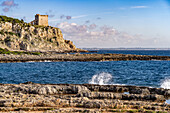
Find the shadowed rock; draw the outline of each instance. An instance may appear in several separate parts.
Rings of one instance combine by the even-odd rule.
[[[19,55],[15,55],[9,54],[11,55],[4,54],[0,54],[0,62],[26,62],[33,61],[37,62],[44,61],[83,61],[81,62],[90,61],[120,61],[125,60],[123,61],[130,60],[170,60],[170,56],[158,56],[140,55],[132,55],[114,54],[61,54],[43,53],[39,55],[25,55],[27,54]],[[82,50],[80,50],[75,51],[78,52]]]

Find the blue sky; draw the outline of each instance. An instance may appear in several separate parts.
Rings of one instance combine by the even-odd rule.
[[[170,26],[170,0],[0,0],[0,14],[21,19],[23,18],[27,23],[34,19],[34,15],[38,13],[41,14],[49,14],[49,25],[61,28],[65,39],[71,39],[77,47],[107,47],[111,48],[124,47],[143,47],[170,48],[170,32],[169,34]]]

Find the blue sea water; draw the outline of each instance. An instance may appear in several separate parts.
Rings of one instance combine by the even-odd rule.
[[[159,87],[170,88],[170,61],[107,61],[105,62],[38,62],[16,63],[0,63],[0,83],[12,83],[16,84],[25,82],[30,81],[37,83],[48,83],[59,84],[57,83],[80,84],[88,83],[97,84],[116,84],[133,85],[144,86],[155,87]],[[170,56],[170,51],[157,51],[151,52],[147,51],[146,53],[150,55],[159,55]],[[122,52],[121,50],[122,55],[127,53],[130,54],[134,52],[135,51],[126,51]],[[136,54],[146,54],[142,51],[137,51]],[[112,51],[109,53],[113,53],[116,51]]]
[[[108,53],[119,54],[128,54],[143,55],[150,55],[165,56],[170,56],[170,50],[88,50],[91,51],[98,51],[96,52],[95,52],[92,53],[102,54]],[[90,52],[90,53],[87,54],[90,54],[91,53],[93,52]]]

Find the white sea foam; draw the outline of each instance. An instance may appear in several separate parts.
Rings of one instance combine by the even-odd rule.
[[[90,81],[89,79],[89,84],[94,84],[105,85],[109,84],[109,83],[112,79],[113,78],[111,74],[103,72],[102,73],[94,75],[91,79]]]
[[[170,78],[168,78],[164,80],[161,84],[161,88],[170,89]]]
[[[30,63],[43,62],[54,62],[49,60],[45,60],[43,61],[28,61],[24,63]],[[21,63],[22,63],[22,62],[21,61]]]

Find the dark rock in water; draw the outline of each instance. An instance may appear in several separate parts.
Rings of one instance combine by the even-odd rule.
[[[170,56],[158,56],[136,55],[132,55],[114,54],[56,54],[56,51],[55,54],[50,52],[44,52],[46,53],[41,52],[41,54],[35,55],[30,55],[26,54],[20,55],[4,54],[0,54],[0,62],[26,62],[33,61],[37,62],[42,61],[83,61],[81,62],[90,61],[119,61],[124,60],[122,61],[131,60],[170,60]],[[75,50],[75,52],[79,52],[79,50]],[[66,53],[69,52],[71,51],[66,51]],[[120,88],[119,90],[121,90]]]
[[[22,84],[36,84],[30,81],[26,82]]]
[[[142,110],[146,111],[148,110],[153,111],[163,111],[170,112],[170,105],[165,103],[165,98],[168,94],[170,90],[166,89],[156,88],[143,87],[133,86],[109,85],[101,85],[81,84],[83,85],[75,84],[38,84],[30,82],[27,82],[22,84],[6,84],[0,85],[0,111],[14,111],[18,110],[29,111],[44,111],[49,110],[46,112],[96,112],[94,111],[103,112],[108,112],[116,110],[119,110],[123,112],[130,112],[131,109],[136,110],[136,112],[142,112],[138,110],[144,109]],[[123,94],[124,90],[130,92],[130,94]]]

